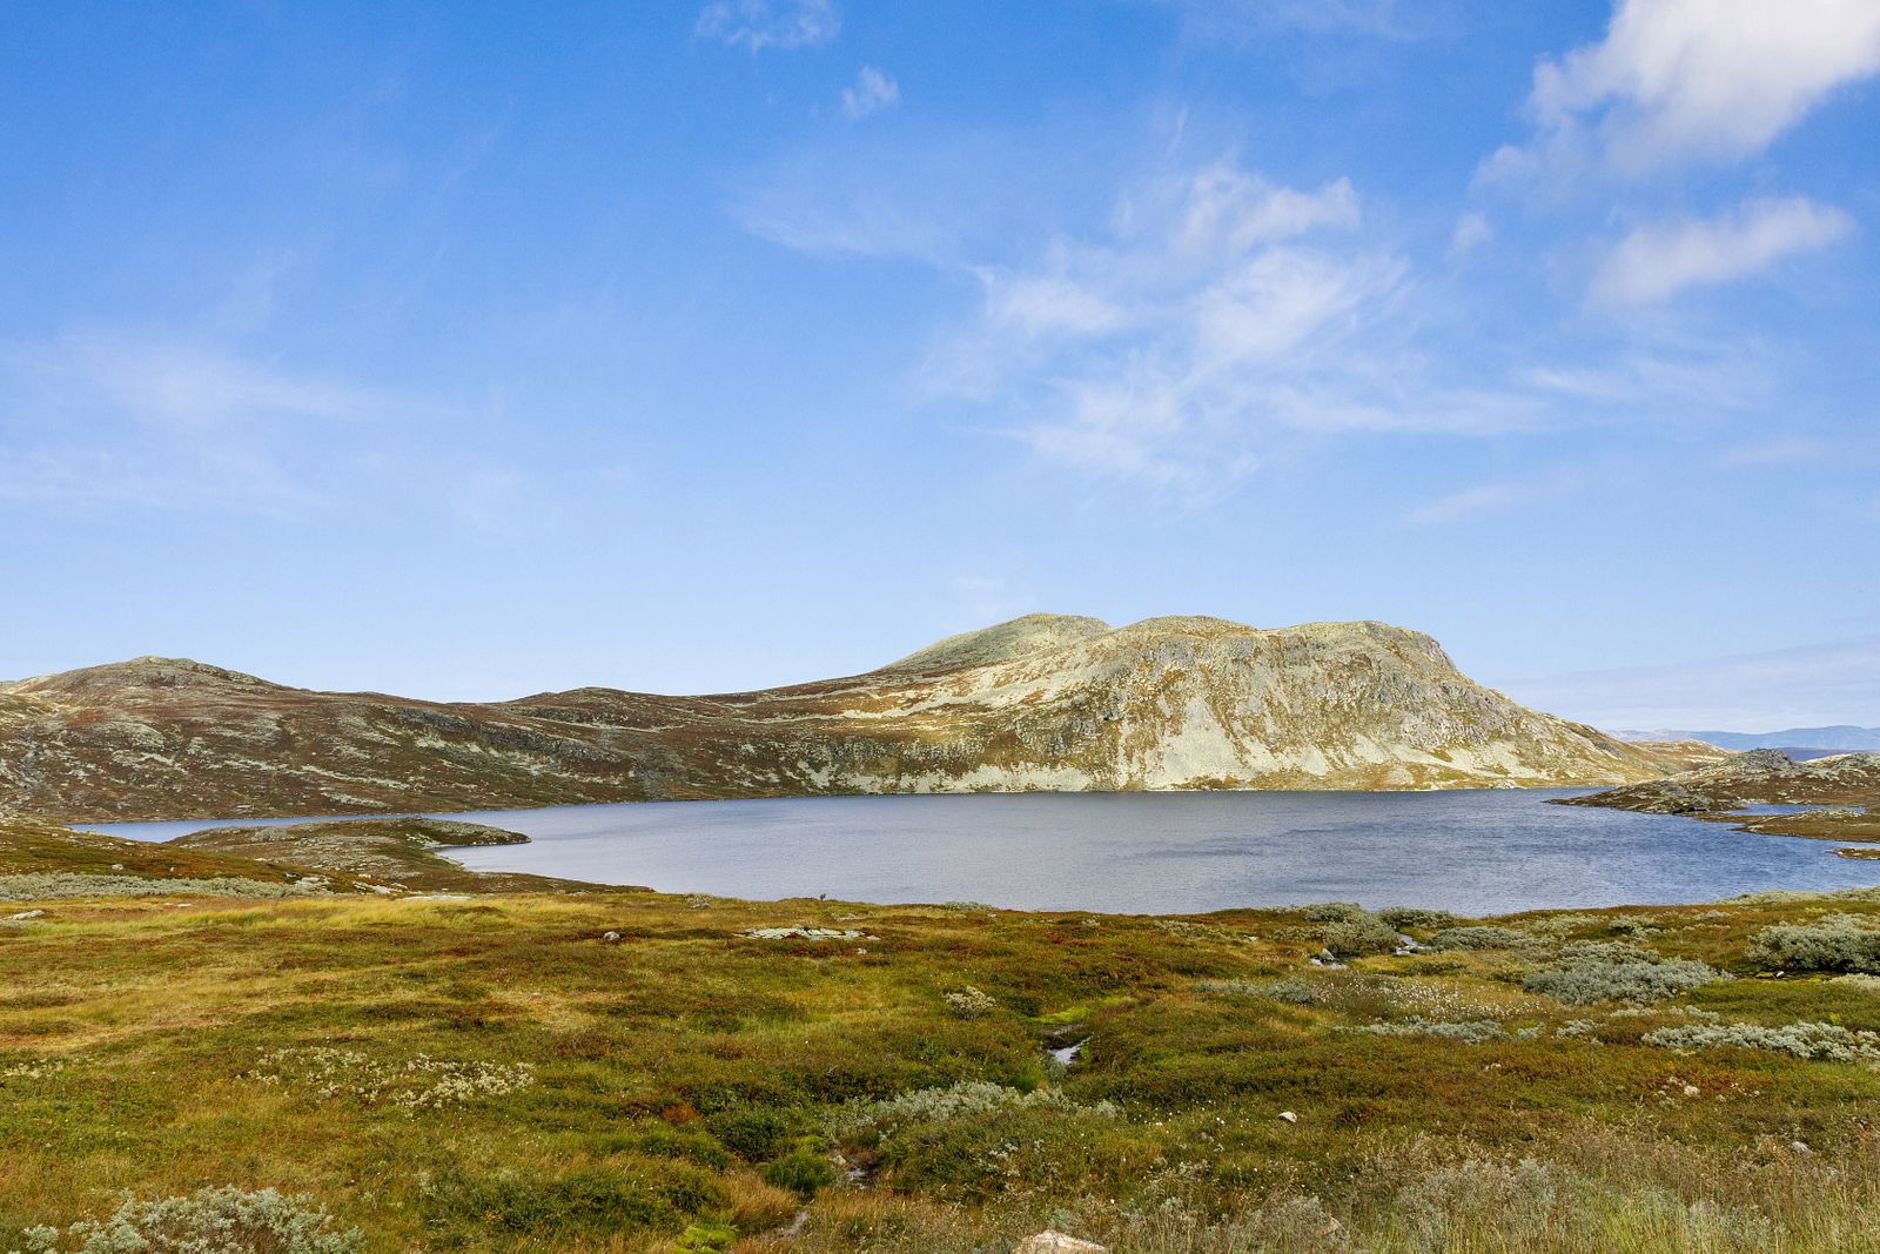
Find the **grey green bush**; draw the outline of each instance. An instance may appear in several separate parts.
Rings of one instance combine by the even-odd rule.
[[[1196,981],[1196,991],[1220,995],[1255,997],[1297,1005],[1314,1004],[1322,1000],[1321,991],[1308,981],[1290,979],[1276,979],[1264,981],[1211,980]]]
[[[1477,1044],[1506,1039],[1508,1034],[1503,1025],[1491,1020],[1455,1022],[1433,1021],[1417,1015],[1401,1021],[1366,1025],[1356,1030],[1374,1035],[1401,1037],[1430,1037],[1453,1040],[1471,1044]]]
[[[1446,928],[1455,926],[1460,923],[1459,917],[1447,911],[1413,907],[1389,907],[1378,912],[1378,917],[1391,926],[1398,929],[1409,929]]]
[[[1622,1001],[1640,1004],[1659,1001],[1727,977],[1702,962],[1680,959],[1666,959],[1652,951],[1622,942],[1582,942],[1564,946],[1555,965],[1524,974],[1521,987],[1574,1006],[1607,1001]]]
[[[1535,944],[1535,939],[1527,933],[1510,928],[1492,925],[1473,925],[1447,928],[1437,932],[1425,943],[1430,950],[1489,950],[1518,948]]]
[[[1880,930],[1862,916],[1835,913],[1810,924],[1779,924],[1764,928],[1753,937],[1749,952],[1750,959],[1763,965],[1789,969],[1858,972],[1880,972]]]
[[[1375,915],[1361,914],[1355,917],[1331,923],[1325,928],[1322,939],[1325,948],[1337,957],[1350,957],[1391,952],[1401,943],[1396,930]]]
[[[1811,1022],[1799,1022],[1773,1027],[1750,1023],[1678,1025],[1647,1032],[1641,1039],[1646,1045],[1679,1050],[1730,1047],[1780,1052],[1804,1059],[1833,1061],[1880,1060],[1880,1032],[1851,1030],[1837,1025]]]
[[[52,1227],[30,1228],[26,1234],[28,1254],[317,1254],[353,1254],[363,1248],[363,1236],[356,1230],[336,1230],[328,1213],[305,1197],[284,1195],[271,1188],[250,1192],[231,1186],[216,1186],[192,1194],[147,1201],[127,1196],[112,1215],[103,1221],[82,1221],[62,1231]]]
[[[1083,1107],[1056,1088],[1038,1088],[1029,1092],[984,1081],[964,1081],[948,1086],[914,1090],[882,1100],[852,1103],[832,1116],[831,1131],[840,1133],[973,1117],[1008,1109],[1045,1108],[1084,1109],[1110,1117],[1120,1113],[1117,1107],[1106,1101]]]
[[[232,877],[207,879],[185,878],[148,878],[135,876],[58,872],[0,875],[0,901],[31,901],[108,896],[198,896],[276,899],[316,895],[324,891],[322,884],[309,880],[277,882]]]

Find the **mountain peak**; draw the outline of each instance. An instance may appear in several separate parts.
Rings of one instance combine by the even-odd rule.
[[[950,636],[878,669],[884,670],[911,671],[952,670],[991,664],[1095,638],[1113,631],[1109,624],[1093,617],[1033,613],[991,626]]]

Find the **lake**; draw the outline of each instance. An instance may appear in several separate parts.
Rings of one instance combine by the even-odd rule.
[[[968,900],[1015,908],[1169,913],[1332,900],[1358,901],[1367,906],[1419,905],[1478,915],[1536,908],[1696,902],[1767,889],[1826,890],[1880,884],[1880,863],[1837,859],[1829,842],[1752,835],[1688,818],[1543,804],[1576,790],[1495,790],[1410,793],[1278,792],[1119,793],[842,797],[575,806],[449,815],[526,833],[534,844],[450,850],[466,866],[689,892],[764,899],[818,895],[881,903]],[[194,822],[95,825],[94,830],[143,839],[163,839],[217,824]]]

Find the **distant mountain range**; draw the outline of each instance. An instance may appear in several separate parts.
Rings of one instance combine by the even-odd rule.
[[[1637,731],[1618,731],[1613,733],[1617,738],[1631,742],[1650,741],[1697,741],[1736,751],[1770,748],[1812,750],[1836,753],[1880,750],[1880,727],[1862,727],[1850,725],[1834,725],[1822,727],[1795,728],[1761,733],[1683,730]]]
[[[678,698],[591,687],[494,703],[440,703],[368,693],[317,693],[186,660],[148,658],[0,685],[0,806],[69,819],[224,817],[458,810],[589,802],[849,793],[1272,788],[1369,789],[1624,784],[1722,757],[1715,748],[1632,744],[1524,707],[1464,677],[1430,636],[1371,621],[1260,629],[1212,618],[1156,618],[1118,629],[1093,618],[1034,615],[948,639],[866,674],[756,692]]]

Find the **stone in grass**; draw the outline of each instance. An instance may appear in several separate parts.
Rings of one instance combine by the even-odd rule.
[[[1052,1230],[1046,1230],[1026,1238],[1015,1247],[1014,1254],[1107,1254],[1108,1247]]]
[[[745,938],[763,940],[801,939],[814,941],[835,940],[873,940],[878,939],[859,930],[791,926],[787,927],[755,928],[739,934]]]

